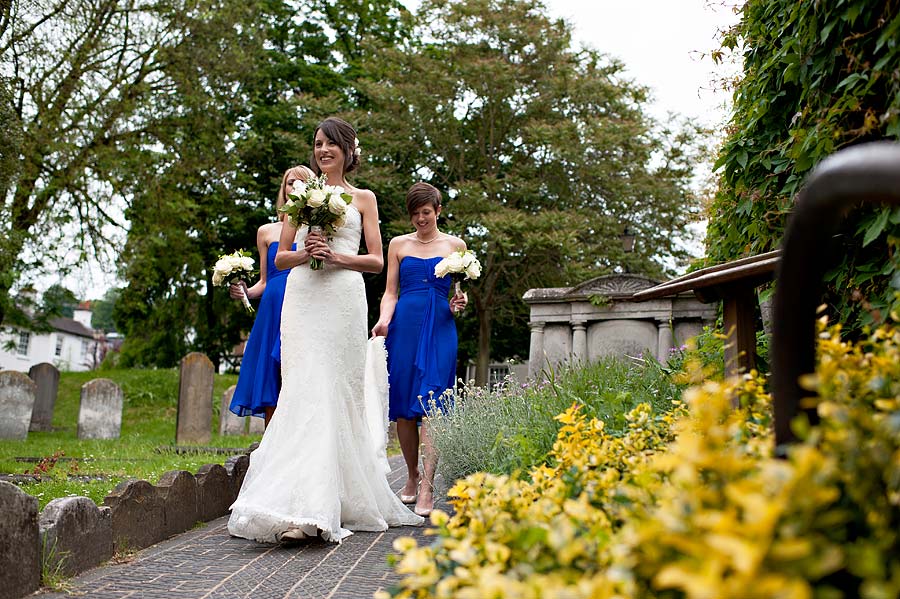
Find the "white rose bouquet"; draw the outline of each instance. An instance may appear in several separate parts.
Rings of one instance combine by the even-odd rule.
[[[461,293],[460,285],[462,280],[473,280],[479,278],[481,273],[481,265],[473,251],[469,250],[458,250],[453,252],[448,256],[437,263],[434,270],[435,277],[442,278],[449,275],[455,283],[455,293]]]
[[[212,284],[215,286],[222,286],[229,285],[245,276],[249,277],[254,269],[254,258],[244,253],[244,250],[237,250],[231,254],[225,255],[221,255],[215,264],[213,269]],[[242,303],[250,312],[254,311],[242,286]]]
[[[321,232],[330,237],[339,228],[345,224],[347,207],[352,201],[352,195],[346,192],[343,187],[326,185],[326,174],[318,177],[310,179],[304,182],[298,180],[294,185],[285,204],[279,211],[287,215],[293,225],[298,227],[302,224],[308,225],[311,232]],[[310,269],[319,270],[324,267],[323,261],[315,258],[310,258]]]

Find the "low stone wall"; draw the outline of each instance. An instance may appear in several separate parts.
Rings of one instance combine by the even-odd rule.
[[[204,466],[195,474],[185,471],[166,472],[155,485],[143,480],[131,480],[122,482],[105,498],[102,507],[85,497],[69,497],[52,500],[38,515],[38,501],[11,483],[0,481],[0,538],[0,596],[12,599],[30,594],[39,587],[43,563],[47,571],[72,576],[103,563],[119,552],[142,549],[190,529],[199,521],[209,521],[226,514],[237,495],[249,465],[249,455],[244,454],[229,458],[224,465],[210,464]]]

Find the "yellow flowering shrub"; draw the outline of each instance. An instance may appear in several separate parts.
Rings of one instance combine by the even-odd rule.
[[[755,373],[725,382],[698,382],[683,395],[684,403],[666,415],[653,415],[645,404],[630,412],[624,436],[608,436],[601,421],[585,417],[576,404],[556,418],[563,424],[546,464],[514,476],[475,474],[457,482],[448,492],[455,514],[434,511],[432,518],[434,542],[425,547],[408,538],[397,540],[394,564],[403,581],[383,597],[420,598],[574,598],[679,597],[702,599],[779,597],[801,599],[851,597],[878,599],[900,595],[900,330],[883,326],[858,345],[841,341],[838,327],[827,328],[821,321],[817,373],[804,383],[818,391],[820,423],[816,428],[797,423],[804,441],[792,447],[784,460],[774,457],[769,398],[764,380]]]

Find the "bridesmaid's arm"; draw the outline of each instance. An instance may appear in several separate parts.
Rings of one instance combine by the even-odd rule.
[[[372,329],[372,336],[387,336],[388,326],[390,324],[399,296],[399,241],[395,238],[389,243],[388,256],[388,267],[386,281],[386,287],[380,305],[380,312],[379,319]]]
[[[249,288],[244,281],[237,282],[232,284],[229,290],[230,296],[235,299],[241,299],[242,295],[241,288],[249,299],[255,299],[260,298],[263,294],[266,286],[267,276],[267,267],[268,237],[266,229],[269,225],[261,225],[258,230],[256,242],[260,261],[259,280]]]
[[[362,228],[368,254],[344,254],[333,252],[326,248],[323,255],[326,264],[332,264],[347,269],[361,272],[380,273],[384,267],[382,240],[378,222],[378,214],[377,203],[374,193],[369,190],[360,190],[355,194],[354,201],[362,217]]]
[[[283,222],[281,234],[279,240],[279,247],[274,260],[276,266],[282,270],[292,268],[309,260],[309,255],[305,248],[296,250],[292,250],[297,231],[297,227],[292,225],[289,218],[285,218]]]

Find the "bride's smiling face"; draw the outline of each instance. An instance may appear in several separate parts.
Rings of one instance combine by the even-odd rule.
[[[322,172],[337,173],[343,173],[345,161],[345,155],[339,144],[327,137],[321,129],[316,132],[314,143],[314,156],[319,168]]]

